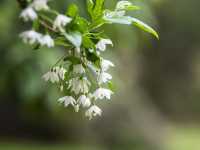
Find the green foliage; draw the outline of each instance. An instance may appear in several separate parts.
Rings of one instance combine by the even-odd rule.
[[[75,4],[71,4],[71,6],[70,4],[66,13],[66,15],[70,16],[71,17],[75,17],[78,13],[78,6]]]

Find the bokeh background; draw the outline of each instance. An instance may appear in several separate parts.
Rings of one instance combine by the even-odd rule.
[[[62,52],[59,48],[34,50],[22,43],[18,36],[18,34],[28,28],[19,20],[20,10],[16,1],[12,0],[1,0],[0,3],[0,150],[114,150],[200,150],[200,32],[200,22],[199,18],[200,10],[200,1],[196,0],[130,0],[135,4],[140,6],[141,10],[130,14],[139,18],[154,27],[159,32],[160,38],[159,42],[150,35],[141,31],[136,28],[119,25],[105,26],[105,30],[114,42],[115,47],[106,52],[105,57],[112,60],[117,66],[111,71],[114,76],[115,88],[115,95],[111,101],[106,101],[102,102],[103,116],[89,121],[85,118],[83,113],[75,113],[70,109],[63,108],[56,101],[60,96],[58,91],[51,85],[44,83],[41,77],[56,60],[60,56]],[[79,5],[82,16],[86,16],[85,5],[85,0],[52,0],[50,5],[64,13],[69,3],[73,2]],[[113,7],[117,0],[107,0],[106,7]]]

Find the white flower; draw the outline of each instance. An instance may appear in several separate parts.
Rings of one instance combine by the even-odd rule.
[[[111,61],[104,59],[102,59],[101,62],[101,67],[102,71],[106,71],[110,68],[108,67],[114,67],[114,65]]]
[[[65,68],[61,67],[56,67],[56,72],[63,81],[65,78],[65,73],[67,72]]]
[[[112,94],[114,93],[111,91],[111,90],[103,88],[98,88],[93,94],[94,98],[97,99],[104,99],[104,97],[108,99],[110,99]]]
[[[91,104],[91,102],[89,98],[84,95],[82,95],[78,98],[77,102],[78,100],[78,103],[84,107],[89,107]]]
[[[50,35],[45,35],[41,37],[39,41],[42,46],[46,46],[50,48],[53,47],[54,47],[54,41],[51,37]]]
[[[99,115],[100,117],[102,113],[102,111],[98,106],[94,105],[92,106],[85,112],[85,116],[88,117],[91,121],[92,117]]]
[[[22,17],[24,21],[29,21],[29,20],[33,21],[38,18],[37,14],[34,10],[33,8],[29,7],[25,9],[21,12],[20,17],[21,19]]]
[[[105,51],[106,49],[106,45],[113,45],[112,41],[109,39],[102,39],[96,44],[96,48],[101,51]]]
[[[72,19],[71,18],[61,14],[57,16],[54,22],[53,27],[54,29],[58,29],[57,28],[61,30],[64,28],[62,27],[64,27],[69,23],[70,23]]]
[[[103,72],[101,72],[98,77],[98,79],[97,79],[99,84],[105,83],[112,79],[112,77],[109,73]]]
[[[36,32],[37,31],[31,30],[30,31],[26,31],[20,34],[20,36],[25,43],[33,44],[37,42],[40,42],[40,39],[42,35],[41,34]]]
[[[83,93],[84,94],[89,92],[89,86],[91,85],[89,81],[88,82],[87,78],[83,78],[81,79],[78,77],[74,78],[72,78],[69,82],[68,86],[68,90],[70,87],[72,92],[73,91],[76,95],[80,93]]]
[[[65,108],[66,107],[71,104],[73,106],[75,106],[76,102],[76,100],[71,96],[66,96],[64,97],[58,99],[58,100],[60,103],[64,103]]]
[[[116,6],[116,11],[121,10],[123,10],[133,5],[132,4],[132,3],[128,1],[124,0],[120,1],[119,1]]]
[[[52,83],[59,82],[59,77],[57,73],[54,71],[52,70],[48,72],[41,77],[46,81],[51,81]]]
[[[32,4],[31,5],[34,9],[38,11],[43,10],[48,10],[49,8],[47,4],[48,0],[34,0]]]
[[[85,73],[85,70],[83,66],[81,65],[83,64],[77,64],[79,65],[74,65],[73,68],[73,72],[77,74],[81,74]]]

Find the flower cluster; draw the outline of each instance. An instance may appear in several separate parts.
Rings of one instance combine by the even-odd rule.
[[[135,18],[129,16],[125,16],[125,12],[129,10],[137,10],[138,7],[127,1],[123,0],[118,2],[114,11],[110,11],[104,8],[104,0],[87,0],[87,9],[90,17],[90,21],[80,16],[78,12],[78,8],[75,4],[71,4],[68,8],[65,14],[61,14],[55,10],[51,9],[48,5],[48,0],[27,0],[28,6],[21,12],[20,17],[26,22],[33,22],[32,29],[22,32],[20,35],[24,43],[30,44],[36,48],[40,48],[41,46],[45,46],[49,48],[57,46],[61,46],[64,47],[64,54],[50,69],[47,73],[42,76],[43,79],[50,82],[58,87],[63,94],[63,97],[59,98],[57,102],[64,104],[65,107],[72,106],[77,113],[82,108],[85,112],[85,116],[91,119],[95,116],[101,116],[102,110],[97,106],[98,100],[111,99],[111,95],[113,95],[112,82],[111,83],[112,76],[107,72],[110,67],[114,67],[114,64],[110,61],[103,58],[102,53],[106,51],[108,45],[113,46],[113,42],[104,34],[100,27],[105,24],[115,23],[126,24],[133,24],[142,29],[156,36],[157,38],[157,33],[152,28]]]

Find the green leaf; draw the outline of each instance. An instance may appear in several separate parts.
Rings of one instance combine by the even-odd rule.
[[[115,16],[113,17],[109,17],[111,18],[105,17],[104,16],[104,20],[108,22],[106,23],[112,23],[123,24],[130,25],[132,23],[130,19],[130,17],[126,16]]]
[[[91,18],[93,16],[93,12],[94,4],[93,0],[87,0],[87,9],[90,16]]]
[[[89,24],[87,20],[84,18],[77,16],[74,21],[74,23],[72,27],[72,30],[77,30],[82,33],[88,32],[88,28]]]
[[[125,15],[125,11],[114,11],[106,10],[104,11],[104,15],[103,19],[109,23],[112,23],[125,24],[129,25],[133,22],[131,21],[129,16],[123,16]]]
[[[71,32],[67,33],[63,33],[63,34],[67,40],[73,44],[76,48],[79,48],[81,46],[82,42],[82,37],[81,33],[77,32]]]
[[[84,47],[88,49],[96,47],[95,46],[95,45],[91,39],[87,36],[83,36],[83,43],[82,43]]]
[[[75,17],[78,13],[79,9],[78,11],[78,6],[76,4],[72,4],[70,5],[69,5],[67,13],[67,15],[71,17]]]
[[[38,19],[36,19],[33,23],[33,29],[37,31],[37,29],[38,31],[40,27],[40,23]]]
[[[108,88],[112,91],[115,91],[115,88],[112,82],[110,80],[107,84]]]
[[[87,59],[95,64],[98,62],[100,62],[100,58],[96,53],[92,52],[86,51],[86,55]]]
[[[159,35],[158,34],[154,29],[143,22],[135,18],[131,17],[130,18],[131,22],[132,20],[132,24],[145,31],[150,33],[156,37],[158,39],[159,39]]]
[[[94,6],[92,17],[93,15],[93,20],[96,20],[102,17],[103,16],[104,4],[104,0],[96,0],[95,3],[95,8]]]

